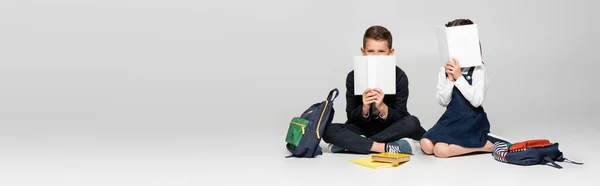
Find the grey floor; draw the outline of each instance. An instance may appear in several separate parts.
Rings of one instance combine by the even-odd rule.
[[[250,126],[261,122],[248,122],[240,127],[228,126],[212,127],[213,132],[201,130],[192,124],[188,125],[174,119],[167,128],[158,124],[169,122],[157,119],[144,125],[105,125],[73,121],[39,122],[12,122],[14,127],[3,129],[0,133],[0,185],[238,185],[261,185],[265,184],[288,185],[365,185],[369,184],[386,185],[482,185],[548,185],[598,185],[597,155],[599,151],[595,144],[599,127],[575,127],[562,130],[549,130],[535,131],[535,125],[525,125],[514,133],[503,136],[513,140],[519,140],[544,136],[561,144],[560,148],[567,157],[584,162],[583,166],[561,163],[565,167],[561,170],[547,166],[535,166],[523,167],[496,162],[489,153],[446,159],[440,159],[420,153],[413,156],[411,161],[399,167],[387,169],[374,170],[352,164],[348,160],[365,156],[349,154],[334,154],[327,152],[315,159],[286,159],[287,152],[284,147],[285,126],[267,128]],[[223,135],[226,130],[231,131]]]
[[[597,185],[600,180],[597,175],[597,158],[594,158],[599,151],[594,141],[599,138],[591,136],[591,134],[598,134],[598,127],[588,128],[589,133],[576,133],[584,130],[575,128],[559,130],[544,130],[540,133],[533,131],[535,125],[522,125],[520,130],[503,136],[513,141],[523,140],[529,138],[547,138],[559,144],[566,157],[586,162],[583,166],[566,163],[560,163],[565,167],[559,170],[548,166],[518,166],[498,162],[489,154],[479,154],[445,159],[441,159],[419,152],[412,156],[412,161],[395,168],[381,169],[375,170],[353,164],[347,161],[356,158],[365,157],[365,155],[345,154],[335,154],[327,152],[315,159],[285,159],[275,156],[269,156],[262,158],[268,164],[264,167],[256,170],[260,172],[251,171],[249,178],[262,175],[266,177],[272,177],[266,175],[273,175],[276,183],[284,183],[285,178],[294,179],[297,175],[314,174],[323,185],[364,185],[368,184],[389,185],[401,185],[405,184],[416,185],[560,185],[572,184],[577,185]],[[283,150],[279,156],[288,154]],[[323,143],[321,147],[327,147]]]

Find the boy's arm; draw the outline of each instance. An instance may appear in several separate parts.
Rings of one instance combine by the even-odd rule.
[[[388,108],[387,118],[385,119],[387,123],[392,123],[398,121],[402,118],[411,114],[407,110],[407,101],[409,94],[408,85],[408,80],[406,75],[397,67],[397,71],[396,88],[395,102],[391,104],[386,104]]]
[[[362,126],[364,124],[368,121],[368,116],[366,119],[362,114],[362,106],[363,108],[362,100],[359,96],[355,96],[354,93],[354,73],[350,72],[347,77],[346,82],[346,87],[347,89],[346,94],[346,98],[347,104],[346,109],[348,121],[348,123],[355,124]]]

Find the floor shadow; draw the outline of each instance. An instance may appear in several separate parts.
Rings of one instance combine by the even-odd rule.
[[[462,154],[464,155],[454,156],[457,157],[465,157],[479,155],[487,154],[491,155],[491,152],[470,152],[472,153]]]

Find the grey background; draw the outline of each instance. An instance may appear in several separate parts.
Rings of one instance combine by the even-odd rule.
[[[599,100],[595,73],[599,67],[597,57],[600,14],[598,1],[339,1],[191,1],[89,0],[15,1],[0,1],[0,185],[210,185],[239,183],[256,184],[293,184],[285,179],[297,179],[298,174],[317,174],[323,178],[321,183],[386,184],[404,174],[410,183],[447,183],[443,180],[423,182],[430,175],[439,175],[476,184],[478,179],[494,178],[494,174],[482,174],[490,169],[511,176],[521,183],[552,183],[553,178],[570,183],[574,180],[590,183],[599,181],[592,174],[599,130],[595,117]],[[560,142],[567,156],[587,162],[584,167],[570,166],[561,172],[545,167],[524,168],[497,163],[487,155],[442,160],[420,155],[402,168],[380,173],[352,165],[346,161],[359,156],[326,154],[314,160],[285,159],[284,139],[288,121],[306,109],[310,104],[324,100],[329,90],[338,87],[343,93],[335,102],[335,122],[345,122],[345,77],[352,67],[352,57],[360,54],[363,33],[370,25],[384,25],[392,32],[399,65],[408,75],[410,83],[409,111],[420,119],[425,128],[430,129],[444,110],[435,99],[436,76],[440,66],[435,27],[457,18],[469,18],[479,25],[483,53],[491,83],[484,105],[492,125],[492,132],[513,140],[545,138]],[[538,178],[522,176],[533,172],[539,174]]]

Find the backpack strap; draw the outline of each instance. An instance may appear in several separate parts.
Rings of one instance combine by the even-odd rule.
[[[546,163],[550,163],[554,166],[553,167],[560,169],[564,168],[556,163],[554,163],[556,162],[549,157],[547,156],[543,158],[543,161],[544,159]]]
[[[566,158],[564,158],[564,161],[570,163],[576,164],[579,165],[583,165],[583,163],[574,161],[572,160],[570,160]]]
[[[335,89],[331,90],[327,98],[327,99],[329,102],[333,102],[337,97],[339,94],[339,90],[337,88],[333,88]],[[332,94],[336,93],[335,94],[335,95]]]

